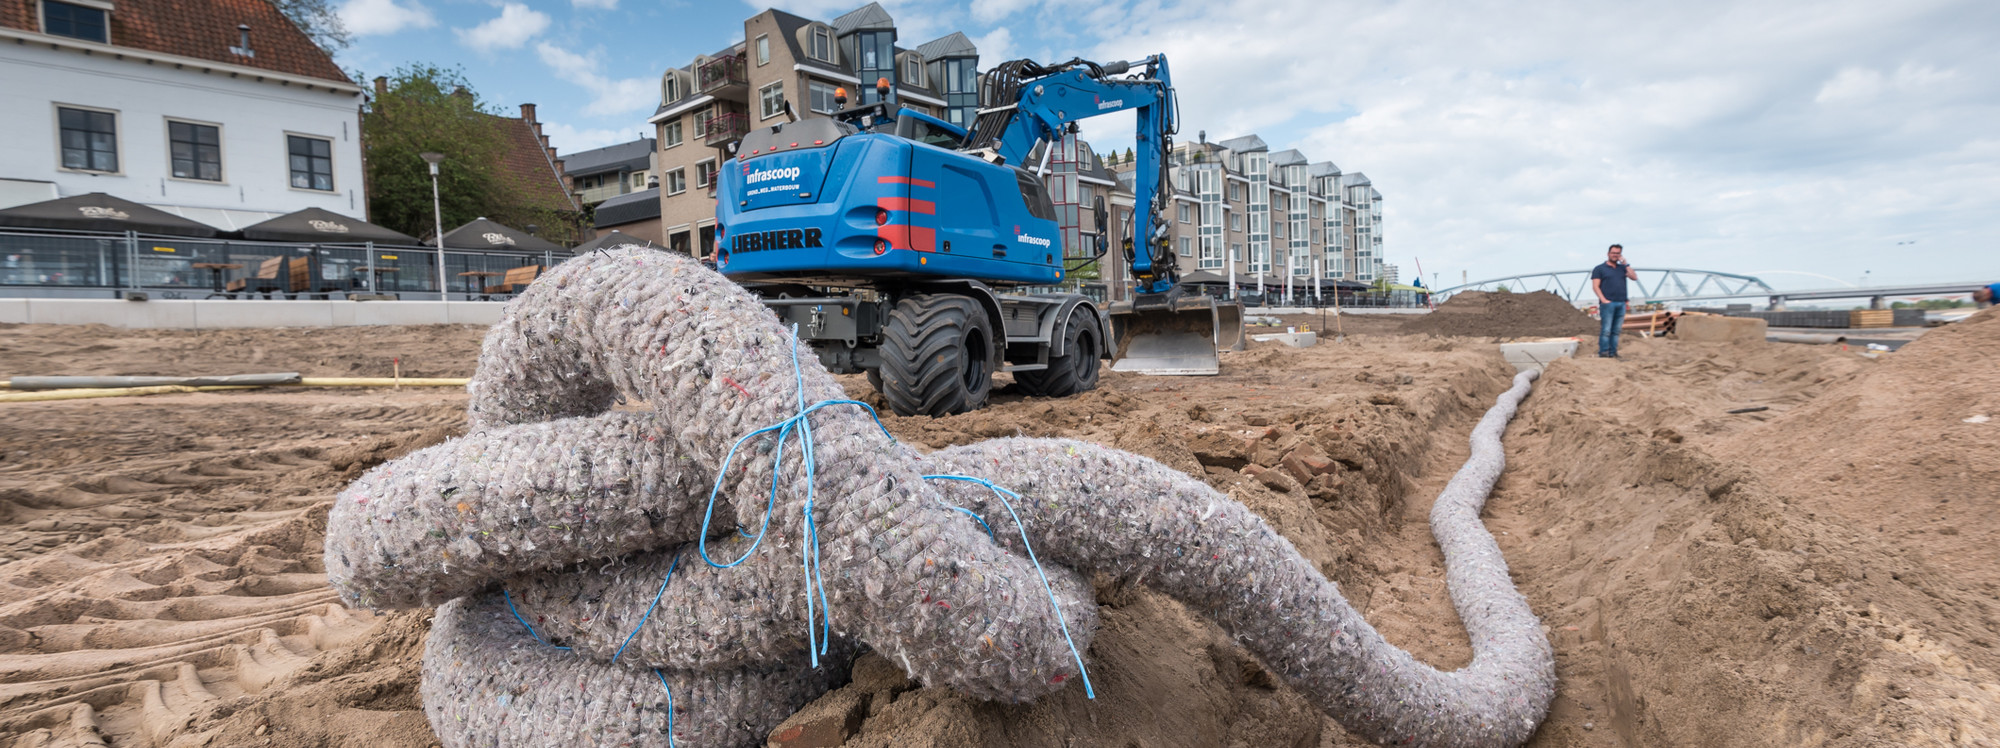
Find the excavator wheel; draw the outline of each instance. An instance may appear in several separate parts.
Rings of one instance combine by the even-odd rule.
[[[1100,377],[1100,356],[1103,351],[1100,325],[1096,324],[1095,315],[1080,309],[1066,321],[1062,332],[1065,354],[1051,359],[1046,370],[1015,372],[1014,376],[1017,383],[1026,394],[1037,396],[1065,397],[1094,389]]]
[[[990,393],[995,360],[991,321],[977,302],[965,296],[935,294],[913,296],[899,301],[889,315],[881,350],[881,391],[893,411],[904,416],[920,415],[941,416],[971,411],[984,406]]]

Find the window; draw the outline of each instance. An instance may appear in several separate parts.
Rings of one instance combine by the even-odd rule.
[[[1241,185],[1239,184],[1232,183],[1229,188],[1229,199],[1232,201],[1241,201],[1242,199]]]
[[[331,140],[294,135],[287,135],[290,166],[290,183],[293,188],[327,191],[334,190],[331,160]]]
[[[1233,243],[1231,246],[1231,259],[1240,262],[1242,259],[1242,243]]]
[[[687,187],[685,169],[679,168],[667,173],[665,185],[668,195],[676,195],[685,192]]]
[[[772,83],[759,89],[759,95],[761,119],[768,119],[779,115],[783,109],[783,85],[782,81]]]
[[[709,130],[709,125],[717,115],[713,106],[698,111],[695,116],[695,127],[697,134],[705,138]]]
[[[904,80],[914,86],[924,86],[923,72],[924,68],[922,59],[914,53],[906,56]]]
[[[764,65],[768,63],[770,58],[770,51],[768,35],[761,35],[755,39],[756,57],[756,64],[760,65]]]
[[[818,81],[809,81],[808,85],[810,109],[815,112],[826,113],[831,113],[838,110],[835,93],[836,87],[830,84]]]
[[[108,44],[108,27],[106,10],[52,0],[43,0],[42,5],[43,30],[49,34]]]
[[[1185,224],[1191,222],[1191,213],[1190,206],[1181,203],[1178,207],[1178,222]]]
[[[1191,239],[1187,237],[1181,237],[1179,240],[1179,254],[1182,256],[1192,256],[1192,252]]]
[[[683,122],[678,118],[666,124],[663,129],[662,150],[680,145],[683,140]]]
[[[947,113],[947,120],[952,124],[964,127],[966,123],[964,121],[964,109],[953,107]]]
[[[634,190],[642,190],[646,188],[647,182],[647,174],[643,172],[636,172],[631,175],[631,188]]]
[[[825,27],[814,27],[811,31],[810,54],[812,58],[820,61],[833,62],[833,48],[831,34]]]
[[[675,71],[670,70],[662,77],[662,104],[670,104],[682,98],[680,80]]]
[[[950,58],[944,62],[945,88],[945,93],[975,93],[976,79],[977,74],[972,60],[967,58]]]
[[[58,112],[62,168],[67,169],[104,172],[119,172],[119,166],[116,130],[116,114],[109,112],[59,107]]]
[[[219,139],[219,128],[215,126],[184,122],[168,121],[172,177],[191,180],[222,181]]]
[[[713,186],[716,169],[716,163],[713,158],[697,163],[697,187],[708,188]]]
[[[1242,231],[1242,218],[1241,214],[1235,213],[1230,214],[1230,231]]]

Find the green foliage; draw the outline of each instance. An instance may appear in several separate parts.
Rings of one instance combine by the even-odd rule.
[[[328,0],[269,0],[271,4],[314,43],[330,55],[349,46],[350,36],[339,16],[332,8]]]
[[[445,231],[481,216],[507,222],[517,201],[505,190],[497,172],[506,145],[500,123],[471,90],[462,71],[418,63],[399,68],[390,76],[386,93],[371,103],[364,116],[363,143],[369,186],[370,214],[373,222],[420,238],[434,234],[431,178],[421,152],[436,152],[445,155],[440,167],[438,187]]]
[[[1134,150],[1129,146],[1124,155],[1123,160],[1125,162],[1131,162],[1135,160],[1136,156]]]
[[[1511,293],[1511,289],[1505,284],[1501,284],[1496,287],[1495,292],[1504,294]]]

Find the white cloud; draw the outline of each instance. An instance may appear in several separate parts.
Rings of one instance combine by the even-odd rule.
[[[337,14],[345,28],[356,36],[363,36],[394,33],[407,28],[428,28],[436,25],[436,20],[429,10],[414,0],[401,5],[392,0],[350,0],[337,8]]]
[[[999,20],[1036,5],[1038,0],[976,0],[970,4],[973,19],[981,23],[992,23]]]
[[[2000,6],[1971,0],[1914,0],[1908,3],[1792,0],[1753,4],[1651,0],[1611,8],[1570,3],[1470,6],[1445,0],[1360,5],[1284,0],[1165,6],[1150,0],[1098,3],[1064,27],[1043,22],[1063,8],[1044,2],[1033,9],[1036,46],[1106,61],[1166,52],[1179,89],[1185,142],[1204,129],[1213,141],[1256,131],[1276,150],[1297,147],[1309,157],[1367,173],[1385,196],[1385,248],[1391,263],[1475,279],[1585,264],[1617,240],[1641,263],[1740,271],[1787,267],[1855,278],[1868,268],[1877,283],[2000,275],[2000,253],[1989,250],[2000,219],[1988,206],[2000,200],[2000,143],[1990,125],[2000,118],[2000,79],[1969,72],[2000,69],[2000,51],[1982,32],[2000,22]],[[1131,144],[1130,115],[1086,120],[1085,133],[1100,151]]]
[[[454,29],[462,43],[478,51],[487,52],[502,49],[517,49],[550,26],[551,20],[549,16],[518,3],[505,3],[500,15],[470,29]]]
[[[611,10],[616,9],[619,0],[572,0],[573,7],[580,9],[590,9]]]
[[[1015,59],[1016,50],[1010,29],[1006,27],[999,27],[984,35],[972,39],[979,53],[982,65],[989,67],[997,63]]]
[[[583,88],[592,94],[593,100],[585,108],[586,113],[594,115],[617,115],[652,109],[659,103],[658,81],[650,78],[611,79],[600,73],[598,61],[546,42],[536,44],[536,53],[544,64],[552,68],[558,77]]]
[[[557,148],[559,156],[639,139],[645,130],[637,126],[623,130],[596,128],[581,128],[562,123],[543,122],[543,132],[549,136],[551,145]]]

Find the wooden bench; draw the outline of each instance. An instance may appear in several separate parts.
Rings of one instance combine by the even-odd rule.
[[[491,294],[506,294],[517,293],[533,282],[539,275],[543,268],[539,265],[525,265],[508,270],[501,279],[501,283],[484,286],[484,293]]]

